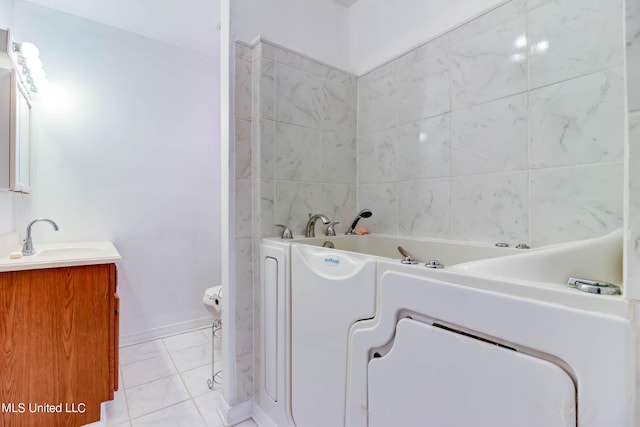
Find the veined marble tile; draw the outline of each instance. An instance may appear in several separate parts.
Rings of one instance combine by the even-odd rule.
[[[275,93],[276,89],[275,78],[275,66],[274,62],[266,60],[261,60],[259,64],[259,78],[260,85],[259,94],[260,118],[265,119],[275,120],[275,106],[276,100]]]
[[[178,371],[179,372],[183,372],[197,367],[208,366],[210,367],[212,359],[212,347],[210,343],[204,344],[172,352],[171,357]]]
[[[426,237],[449,238],[451,226],[451,205],[450,201],[451,183],[448,178],[425,181],[403,183],[398,185],[398,230],[400,235]]]
[[[282,123],[276,123],[276,168],[275,173],[278,180],[317,182],[322,181],[322,162],[318,159],[322,159],[324,148],[322,145],[322,131],[315,129]]]
[[[629,111],[640,111],[640,0],[626,0],[626,47],[627,69],[627,80],[628,102]]]
[[[209,393],[216,393],[208,387],[208,381],[211,380],[212,374],[211,366],[210,364],[182,372],[180,375],[188,390],[191,396],[194,397]],[[216,371],[221,369],[222,365],[220,362],[219,366],[216,362]],[[220,385],[215,385],[214,388],[220,388]]]
[[[172,336],[161,339],[169,352],[177,351],[178,350],[207,343],[207,338],[203,330],[198,329],[190,332]]]
[[[281,64],[276,64],[275,77],[276,75],[276,121],[321,129],[322,123],[322,95],[321,91],[322,83],[321,78],[313,74],[285,66]]]
[[[270,43],[265,41],[260,41],[254,50],[254,52],[257,57],[271,60],[275,60],[276,51],[276,47]],[[255,58],[256,56],[254,56],[254,60]]]
[[[480,174],[524,170],[528,168],[528,125],[527,94],[520,94],[476,106],[452,112],[451,137],[451,172],[453,176]]]
[[[422,47],[417,51],[425,55],[423,59],[411,63],[405,59],[403,66],[398,66],[397,77],[398,99],[398,124],[407,123],[450,111],[451,106],[450,99],[450,75],[446,50],[436,44],[427,44],[426,47]],[[424,51],[430,46],[432,50],[428,53]]]
[[[259,175],[261,179],[274,179],[276,175],[276,124],[274,121],[266,120],[259,120],[259,140],[260,171]]]
[[[334,228],[339,233],[348,229],[351,221],[355,218],[356,213],[356,190],[355,185],[329,184],[324,184],[322,188],[322,197],[323,214],[327,215],[331,221],[337,221],[341,223]],[[326,230],[327,226],[318,222],[316,225],[316,235],[322,235]]]
[[[550,2],[529,12],[528,19],[530,46],[530,87],[534,88],[620,65],[623,61],[623,44],[620,42],[623,36],[623,17],[622,0],[563,0]]]
[[[188,400],[152,413],[148,415],[138,418],[132,420],[133,427],[207,427],[199,412],[194,402]]]
[[[640,295],[640,112],[629,114],[629,171],[628,208],[629,214],[627,220],[627,225],[629,232],[627,245],[625,249],[628,255],[627,271],[626,284],[632,284],[633,288],[632,292],[634,296]]]
[[[395,68],[395,63],[390,63],[361,77],[358,82],[358,136],[377,131],[390,128],[397,125],[397,97],[398,95]]]
[[[119,348],[119,362],[121,366],[140,361],[157,357],[168,354],[167,349],[161,339]]]
[[[252,180],[248,179],[236,179],[235,215],[236,238],[246,238],[252,236],[252,201]]]
[[[122,366],[122,375],[124,388],[127,389],[156,380],[161,378],[170,376],[177,373],[176,368],[168,354],[140,361]]]
[[[527,2],[527,6],[529,10],[542,5],[556,0],[528,0]]]
[[[236,59],[235,64],[235,86],[234,90],[235,94],[235,117],[244,119],[251,120],[252,116],[252,67],[251,62],[241,59]]]
[[[326,215],[323,211],[325,207],[322,203],[323,188],[323,184],[317,183],[306,183],[287,181],[277,181],[275,195],[275,223],[289,225],[295,236],[303,236],[304,228],[307,222],[309,213],[315,214],[322,213]]]
[[[172,376],[154,381],[149,383],[126,390],[127,400],[131,417],[133,419],[186,400],[191,399],[178,374]]]
[[[398,232],[398,196],[395,183],[386,183],[382,184],[359,185],[357,189],[357,211],[364,209],[372,209],[373,215],[369,218],[360,220],[357,226],[366,228],[371,232],[396,235]]]
[[[450,32],[452,39],[457,40],[469,38],[498,26],[509,20],[525,14],[527,5],[527,0],[513,0],[500,6],[496,7],[465,23]]]
[[[275,53],[275,61],[280,64],[321,77],[325,76],[329,73],[330,67],[302,54],[296,52],[282,47],[275,47],[274,45],[273,49]]]
[[[398,132],[396,128],[387,130],[363,135],[358,138],[357,149],[358,184],[365,184],[387,182],[394,182],[397,180],[396,163],[396,147],[398,143]]]
[[[450,172],[450,134],[451,126],[449,113],[437,116],[402,126],[398,128],[398,141],[396,146],[397,164],[397,177],[399,181],[410,181],[449,176]]]
[[[357,166],[356,159],[356,137],[352,136],[330,132],[323,132],[322,137],[322,169],[321,180],[328,183],[356,185]]]
[[[223,424],[217,412],[217,401],[219,396],[219,392],[213,392],[199,396],[193,399],[196,405],[200,411],[208,427],[223,427]]]
[[[275,181],[263,180],[259,182],[260,188],[260,199],[259,203],[260,207],[259,211],[256,216],[256,220],[261,224],[255,229],[260,231],[260,237],[271,237],[279,235],[280,231],[281,230],[273,225],[276,224],[274,215],[275,205]]]
[[[505,242],[515,244],[529,241],[528,216],[528,174],[524,172],[458,177],[452,178],[451,200],[452,206],[452,220],[451,238],[459,240],[486,242]]]
[[[241,313],[241,309],[245,309],[250,307],[253,291],[252,285],[253,251],[253,238],[244,238],[242,239],[236,239],[236,294],[238,298],[236,305],[237,317],[236,321],[238,324],[241,322],[240,317],[244,313]],[[175,350],[169,353],[173,356]],[[243,300],[246,297],[248,301]]]
[[[253,59],[252,52],[252,48],[243,44],[235,42],[235,56],[236,58],[245,60],[251,62]]]
[[[118,425],[122,423],[128,422],[129,416],[125,393],[123,389],[115,392],[114,395],[114,399],[111,401],[105,402],[106,420],[108,426],[114,426]]]
[[[624,126],[623,81],[621,67],[616,69],[583,77],[530,92],[530,127],[531,165],[535,168],[572,165],[590,163],[623,161]]]
[[[323,115],[323,130],[351,135],[356,135],[357,101],[357,78],[349,73],[334,71],[329,77],[322,80],[322,89],[323,99],[322,103]]]
[[[235,130],[236,134],[235,139],[236,178],[251,178],[251,173],[252,141],[251,122],[246,120],[236,119],[235,122]]]
[[[531,172],[531,228],[532,242],[535,247],[545,245],[600,236],[622,226],[623,210],[623,165],[619,164],[607,164],[543,170]]]
[[[522,92],[527,89],[527,67],[526,24],[524,15],[505,22],[488,30],[463,39],[453,44],[451,53],[452,109],[458,109]]]

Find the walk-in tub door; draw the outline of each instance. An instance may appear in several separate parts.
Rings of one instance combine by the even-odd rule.
[[[464,427],[490,426],[495,427],[576,427],[576,399],[574,382],[565,371],[553,363],[506,348],[410,319],[403,319],[398,322],[392,348],[386,355],[370,360],[368,370],[369,427],[411,426]]]
[[[348,336],[351,325],[359,320],[373,317],[375,309],[375,284],[376,262],[371,257],[306,245],[293,245],[291,253],[291,412],[297,427],[339,427],[344,425],[346,390]]]

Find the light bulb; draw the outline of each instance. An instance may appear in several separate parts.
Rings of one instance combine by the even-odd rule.
[[[29,59],[36,58],[39,56],[39,50],[34,44],[27,42],[22,42],[20,45],[20,52],[22,56],[29,60]]]
[[[25,57],[27,66],[31,71],[43,68],[43,64],[41,60],[37,57]]]
[[[30,73],[32,77],[36,82],[40,80],[44,80],[46,78],[46,74],[44,70],[41,68],[37,69],[35,69],[30,71]]]

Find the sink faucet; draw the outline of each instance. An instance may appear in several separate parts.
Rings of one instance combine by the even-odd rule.
[[[34,255],[35,251],[33,247],[33,243],[31,233],[31,228],[36,222],[43,221],[50,223],[53,227],[55,231],[58,231],[59,229],[58,225],[53,221],[49,219],[43,218],[37,218],[29,223],[26,229],[26,235],[22,250],[22,255],[27,256]]]
[[[328,217],[322,214],[316,214],[312,216],[310,216],[305,228],[305,236],[308,237],[315,237],[315,224],[318,219],[320,219],[325,225],[330,223],[331,222]]]

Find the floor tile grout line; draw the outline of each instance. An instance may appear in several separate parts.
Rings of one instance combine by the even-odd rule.
[[[165,376],[140,384],[130,387],[125,387],[123,378],[123,384],[122,391],[124,396],[127,420],[122,423],[128,422],[131,427],[134,420],[177,405],[188,401],[192,402],[206,427],[209,425],[204,415],[195,401],[196,398],[207,395],[209,393],[220,393],[216,389],[194,396],[187,386],[186,382],[182,374],[208,365],[205,364],[187,369],[181,372],[178,367],[174,359],[173,354],[174,353],[200,346],[211,345],[211,342],[206,335],[206,328],[200,328],[200,329],[179,334],[173,335],[174,336],[184,335],[198,331],[204,336],[206,342],[202,344],[190,345],[189,346],[171,351],[164,340],[164,338],[159,338],[148,342],[160,341],[160,346],[164,349],[163,353],[150,357],[137,360],[133,362],[121,365],[119,369],[122,378],[122,367],[136,363],[168,355],[175,370],[175,373]],[[133,417],[131,413],[127,391],[159,380],[171,377],[177,375],[188,394],[189,398],[171,404],[171,405],[161,408]],[[212,357],[215,357],[215,350],[213,349]]]
[[[130,418],[130,420],[131,424],[134,420],[138,420],[141,418],[155,413],[172,407],[185,402],[189,401],[193,401],[193,399],[189,398],[190,399],[186,399],[176,402],[175,402],[167,406],[160,408],[154,410],[135,417]]]

